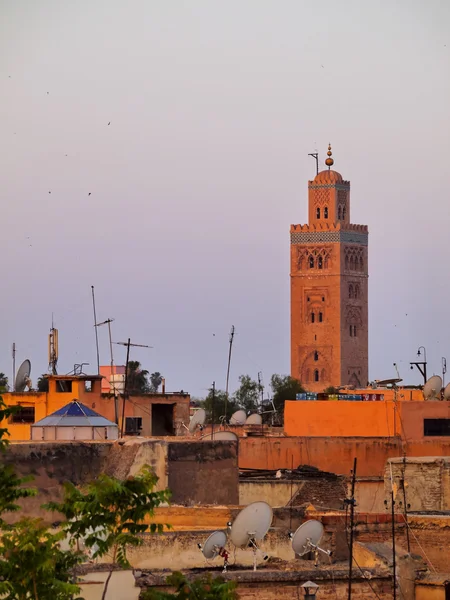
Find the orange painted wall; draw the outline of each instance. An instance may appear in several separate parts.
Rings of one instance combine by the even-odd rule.
[[[286,401],[285,406],[284,429],[287,436],[306,436],[321,437],[325,436],[360,437],[388,437],[400,432],[400,421],[395,416],[394,403],[378,401],[369,402],[337,401]]]

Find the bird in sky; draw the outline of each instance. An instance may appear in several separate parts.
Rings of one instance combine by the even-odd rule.
[[[91,194],[91,192],[89,192],[88,195],[89,197]]]
[[[111,122],[108,122],[108,126],[109,126]]]

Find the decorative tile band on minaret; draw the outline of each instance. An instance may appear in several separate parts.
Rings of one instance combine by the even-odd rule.
[[[368,226],[351,224],[350,219],[350,182],[343,180],[341,174],[331,169],[334,163],[330,144],[325,162],[327,168],[317,174],[313,181],[308,182],[308,225],[291,225],[291,375],[302,381],[306,389],[313,391],[322,391],[329,386],[366,385],[368,380]]]

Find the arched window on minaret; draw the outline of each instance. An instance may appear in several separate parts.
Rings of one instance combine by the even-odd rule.
[[[345,205],[342,210],[342,220],[345,220],[346,216],[346,210]]]
[[[349,268],[349,261],[348,256],[345,256],[345,269],[348,270]]]
[[[321,269],[323,268],[323,258],[324,257],[320,256],[318,258],[318,268]]]
[[[316,218],[319,219],[320,219],[321,214],[320,207],[317,207],[316,210]]]
[[[319,357],[319,355],[317,351],[315,351],[314,354],[314,361],[318,361]]]
[[[319,381],[319,372],[317,368],[314,372],[314,381],[317,382]]]
[[[328,219],[328,207],[324,207],[324,219]]]
[[[350,264],[350,270],[354,270],[355,266],[354,262],[354,258],[352,254],[350,257],[349,266]]]
[[[309,258],[309,267],[310,269],[314,268],[314,258],[315,257],[311,256]]]
[[[311,314],[311,323],[314,323],[315,321],[315,314],[313,311]]]
[[[323,313],[321,312],[319,312],[318,317],[319,322],[323,322]]]
[[[359,268],[362,272],[363,271],[364,265],[363,259],[362,256],[359,259]]]
[[[353,285],[350,284],[349,287],[348,297],[351,299],[354,298],[354,290]]]
[[[338,209],[338,220],[341,220],[341,207],[339,204]]]
[[[355,287],[354,297],[357,299],[360,297],[360,286],[357,284]]]

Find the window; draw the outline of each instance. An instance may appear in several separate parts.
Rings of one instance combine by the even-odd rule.
[[[318,268],[321,269],[323,268],[323,260],[322,256],[319,256],[318,259]]]
[[[56,383],[56,392],[63,393],[71,393],[72,391],[72,381],[64,380],[58,380]]]
[[[324,210],[324,219],[328,219],[328,207],[325,207]]]
[[[316,369],[314,372],[314,381],[317,382],[319,381],[319,371]]]
[[[315,257],[311,256],[309,258],[309,268],[314,268],[314,258]]]
[[[35,406],[19,406],[17,411],[10,417],[10,423],[35,423]]]
[[[346,209],[347,208],[343,207],[342,212],[342,220],[345,220],[346,216]]]
[[[326,301],[325,300],[325,298],[323,295],[322,297],[322,302]]]
[[[350,337],[355,337],[357,336],[357,332],[356,325],[350,325]]]
[[[349,289],[348,296],[350,299],[354,298],[354,289],[352,285],[349,285]]]
[[[318,315],[319,319],[318,318],[319,322],[323,322],[323,313],[321,312],[320,311]]]
[[[311,323],[314,323],[315,321],[315,314],[313,311],[311,314]]]
[[[320,219],[321,213],[320,214],[320,209],[318,206],[316,209],[316,218],[319,219]]]
[[[139,435],[142,428],[142,417],[125,417],[125,435]]]
[[[338,209],[338,220],[341,220],[341,206],[339,206]]]
[[[363,267],[364,263],[363,264],[363,259],[364,258],[360,257],[359,262],[359,268],[362,272],[363,271]]]
[[[450,419],[424,419],[424,436],[450,436]]]
[[[317,351],[315,351],[314,354],[314,361],[318,361],[319,357],[319,355]]]
[[[308,303],[310,301],[310,297],[308,295],[307,300]]]
[[[354,255],[350,256],[350,262],[349,260],[350,270],[354,270],[355,266],[354,261],[354,257],[352,256]]]

